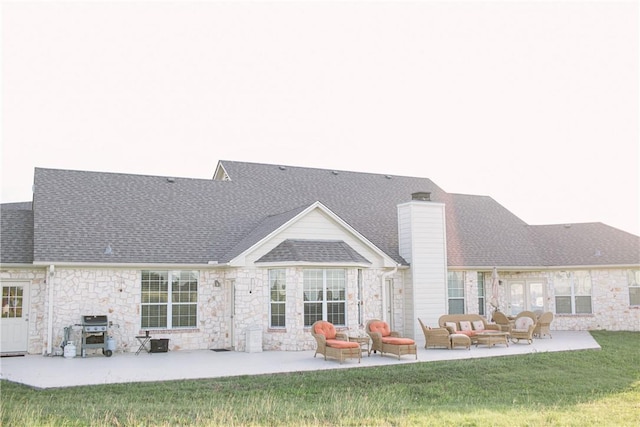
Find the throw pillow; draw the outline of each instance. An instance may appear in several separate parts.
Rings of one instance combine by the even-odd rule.
[[[516,320],[515,324],[515,328],[519,330],[528,330],[529,327],[534,323],[533,319],[532,319],[528,317],[521,317]]]
[[[470,331],[472,330],[471,323],[470,321],[460,321],[460,330],[463,331]]]
[[[473,326],[474,330],[478,331],[482,331],[485,329],[484,326],[484,322],[480,320],[476,320],[478,321],[473,321]]]
[[[445,327],[451,328],[455,331],[457,331],[457,326],[455,322],[445,322]]]

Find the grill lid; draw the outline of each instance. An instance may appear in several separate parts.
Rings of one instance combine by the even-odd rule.
[[[109,322],[106,315],[85,315],[83,316],[82,317],[82,321],[83,325],[105,325]]]

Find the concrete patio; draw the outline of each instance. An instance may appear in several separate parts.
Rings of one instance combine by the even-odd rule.
[[[251,353],[229,351],[217,352],[206,350],[159,353],[142,353],[137,356],[133,353],[117,353],[108,358],[97,352],[84,357],[66,358],[59,356],[28,355],[23,357],[5,357],[0,359],[0,378],[40,389],[103,384],[195,379],[334,369],[347,369],[376,366],[421,363],[444,360],[453,360],[517,355],[531,353],[599,349],[601,348],[588,332],[578,331],[553,331],[553,338],[535,339],[531,345],[524,343],[510,343],[508,347],[497,345],[489,348],[485,346],[472,346],[470,350],[458,348],[453,350],[441,349],[424,349],[424,338],[417,340],[418,348],[417,360],[412,356],[403,356],[399,361],[395,356],[374,354],[369,357],[364,353],[361,363],[351,358],[342,364],[332,359],[325,361],[321,356],[313,357],[315,351],[281,352],[274,351]]]

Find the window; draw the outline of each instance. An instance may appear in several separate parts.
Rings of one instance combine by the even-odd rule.
[[[464,272],[448,272],[448,314],[464,314]]]
[[[575,272],[563,272],[557,273],[554,279],[556,314],[592,314],[591,297],[591,279],[589,271],[577,271]]]
[[[477,275],[478,302],[478,314],[485,316],[485,298],[486,294],[484,278],[484,273],[479,272]]]
[[[304,317],[304,326],[309,327],[315,322],[319,320],[325,320],[337,326],[346,326],[346,273],[344,269],[305,269],[303,273]]]
[[[274,269],[269,271],[270,297],[270,327],[275,328],[284,328],[286,325],[286,315],[285,311],[286,307],[286,270],[282,269]]]
[[[23,300],[23,286],[15,285],[2,285],[2,318],[22,318]]]
[[[141,300],[142,304],[141,323],[141,329],[154,328],[194,328],[197,324],[197,305],[198,271],[142,271],[141,282]]]
[[[629,290],[629,297],[630,305],[635,306],[640,306],[640,270],[629,270],[627,273],[628,282]]]

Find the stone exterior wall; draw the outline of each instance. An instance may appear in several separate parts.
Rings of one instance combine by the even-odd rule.
[[[640,331],[640,306],[629,306],[629,290],[626,274],[627,270],[619,269],[591,269],[590,271],[592,283],[592,303],[593,313],[589,315],[556,315],[551,329],[566,330],[610,330],[617,331],[621,330],[634,331]]]
[[[262,309],[263,343],[264,350],[281,350],[294,351],[315,349],[316,343],[310,332],[309,328],[304,328],[303,273],[303,268],[286,268],[286,275],[286,318],[287,326],[283,329],[268,327],[269,323],[268,305],[269,305],[268,285],[262,285],[258,300],[262,301],[254,305],[254,310],[258,312]],[[381,282],[381,272],[374,269],[363,269],[363,294],[364,306],[362,327],[370,318],[380,318],[382,309]],[[337,329],[355,334],[363,334],[364,330],[358,322],[359,315],[357,302],[358,292],[357,269],[347,269],[347,287],[346,291],[348,327]],[[264,277],[261,278],[261,283],[268,283],[268,270],[263,270]],[[239,338],[238,343],[238,349],[242,351],[244,347],[244,338]],[[247,324],[240,326],[245,330],[252,325]]]
[[[46,352],[48,345],[48,332],[47,328],[49,300],[48,285],[53,284],[53,330],[51,347],[54,354],[60,352],[65,333],[65,328],[70,328],[70,338],[75,344],[79,355],[81,350],[81,328],[80,324],[82,315],[107,315],[112,325],[108,333],[116,340],[116,352],[135,352],[140,345],[135,337],[145,333],[140,328],[140,311],[141,304],[140,269],[78,269],[57,267],[53,276],[46,278],[45,270],[37,271],[3,271],[2,280],[28,279],[32,283],[30,297],[31,301],[29,343],[28,352],[34,354]],[[223,326],[228,315],[228,304],[224,287],[215,287],[215,280],[224,280],[217,272],[201,272],[198,292],[199,306],[198,324],[196,328],[187,330],[151,330],[152,338],[169,338],[170,350],[228,347],[229,341]],[[89,349],[89,353],[101,350]]]
[[[168,338],[170,351],[223,348],[246,351],[247,330],[257,326],[262,330],[262,349],[267,350],[282,350],[293,351],[314,349],[316,344],[308,329],[304,327],[303,283],[303,267],[286,268],[286,329],[269,328],[269,304],[268,269],[214,269],[199,271],[198,300],[198,322],[196,328],[184,330],[150,330],[152,338]],[[46,268],[16,269],[3,269],[0,273],[2,281],[22,281],[30,283],[28,352],[32,354],[46,353],[48,345],[48,327],[49,286],[53,284],[53,328],[51,347],[54,353],[60,353],[66,327],[72,329],[71,337],[80,353],[81,329],[78,325],[82,315],[106,315],[113,324],[110,333],[116,341],[116,352],[135,352],[139,346],[136,336],[145,334],[140,328],[141,298],[141,269],[95,268],[72,268],[56,267],[53,277],[49,276]],[[552,330],[640,330],[640,306],[630,306],[626,269],[591,269],[590,273],[593,287],[592,296],[593,313],[586,315],[556,315],[551,326]],[[370,318],[383,318],[383,269],[362,269],[363,315],[359,320],[357,268],[348,268],[347,273],[347,329],[354,334],[364,333],[362,327]],[[554,275],[556,271],[501,272],[500,277],[503,283],[499,290],[499,301],[506,301],[506,284],[511,280],[542,280],[544,284],[545,308],[555,313]],[[393,280],[392,302],[394,314],[392,321],[395,330],[404,331],[404,294],[403,272],[398,272],[388,278]],[[467,271],[465,275],[465,306],[468,313],[478,313],[477,271]],[[485,274],[487,317],[492,313],[488,305],[491,295],[490,274]],[[232,318],[232,306],[235,299],[235,311]]]
[[[307,350],[315,348],[315,341],[303,323],[303,268],[286,268],[287,286],[287,327],[283,329],[269,328],[269,304],[268,269],[221,269],[200,271],[198,289],[198,324],[194,329],[150,330],[152,338],[168,338],[170,351],[216,348],[232,348],[238,351],[246,351],[247,329],[257,326],[262,329],[263,350]],[[80,323],[82,315],[107,315],[112,325],[108,332],[116,341],[116,352],[135,352],[140,345],[136,337],[146,333],[140,327],[141,303],[141,269],[109,268],[76,268],[56,267],[54,276],[49,277],[47,269],[19,270],[2,270],[2,279],[26,281],[30,283],[29,354],[46,353],[48,345],[48,329],[49,285],[53,285],[52,353],[61,354],[66,328],[80,355],[82,334]],[[381,271],[374,269],[362,269],[363,301],[362,327],[368,319],[381,317],[382,309]],[[347,272],[347,310],[348,328],[351,333],[364,333],[359,323],[357,269],[351,267]],[[402,324],[402,281],[397,274],[394,279],[394,291],[393,300],[397,323]],[[235,311],[231,325],[232,300],[235,300]],[[100,353],[100,349],[87,349],[88,353]]]
[[[640,331],[640,306],[629,306],[629,289],[627,279],[627,269],[583,269],[579,271],[588,271],[591,277],[592,289],[592,314],[554,314],[554,319],[551,325],[552,330],[617,330]],[[506,312],[505,302],[507,301],[507,284],[511,281],[539,281],[543,282],[545,311],[555,312],[555,297],[554,278],[560,270],[545,270],[547,271],[500,272],[500,279],[502,284],[499,288],[499,294],[500,308]],[[477,271],[466,271],[465,278],[465,304],[468,313],[478,313]],[[486,303],[486,317],[490,317],[491,309],[489,302],[491,298],[491,273],[485,273]]]

